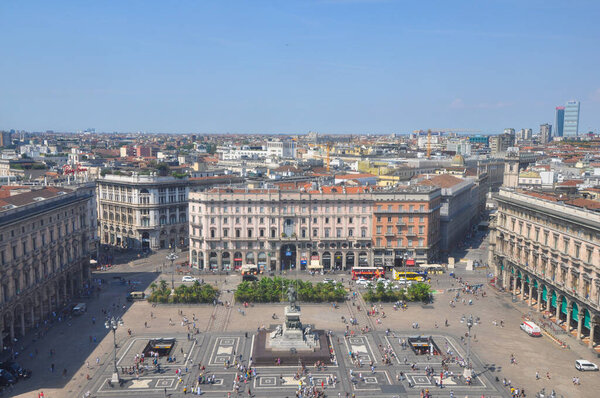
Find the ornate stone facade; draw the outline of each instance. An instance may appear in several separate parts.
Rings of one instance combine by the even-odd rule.
[[[97,181],[98,208],[100,235],[101,244],[132,249],[182,248],[187,246],[188,230],[187,203],[188,199],[189,183],[188,178],[181,179],[173,177],[161,177],[154,175],[139,175],[135,173],[131,176],[107,175]]]
[[[498,286],[509,291],[540,311],[545,311],[578,339],[584,340],[590,347],[597,345],[600,338],[599,324],[600,320],[600,213],[564,204],[544,195],[507,189],[502,189],[494,197],[499,205],[490,240],[490,256],[489,263],[493,264]]]
[[[88,189],[74,190],[65,188],[49,187],[0,199],[0,266],[2,270],[0,284],[0,316],[1,344],[5,347],[32,328],[36,327],[62,309],[75,297],[84,290],[89,280],[90,240],[93,228],[88,217],[90,203],[93,199],[92,191]]]
[[[422,232],[423,237],[440,228],[429,228],[430,222],[439,223],[439,187],[411,187],[395,190],[373,190],[369,187],[343,187],[339,186],[315,188],[309,188],[298,190],[217,188],[204,192],[191,192],[190,197],[190,263],[202,269],[233,269],[244,264],[255,264],[263,269],[276,271],[308,268],[310,264],[319,264],[326,269],[349,269],[354,266],[373,266],[374,224],[374,204],[394,206],[395,217],[404,212],[402,205],[406,205],[407,221],[411,203],[416,219],[412,222],[429,226]],[[423,241],[421,261],[424,262],[437,251],[438,234]],[[405,252],[409,249],[407,240],[402,240],[408,229],[398,231],[395,225],[393,246]],[[426,210],[420,206],[427,202]],[[417,226],[415,236],[421,231]],[[437,217],[436,221],[431,221],[430,217]]]

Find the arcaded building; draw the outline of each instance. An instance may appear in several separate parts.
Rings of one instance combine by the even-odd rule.
[[[93,197],[91,189],[70,189],[58,187],[49,187],[7,197],[0,198],[0,264],[2,268],[2,277],[0,281],[0,318],[1,342],[3,347],[9,345],[14,339],[23,335],[30,329],[52,316],[52,313],[64,308],[86,285],[89,280],[90,244],[95,226],[90,223],[89,210]]]
[[[597,210],[599,204],[590,200],[561,198],[552,194],[502,188],[494,197],[499,205],[490,240],[490,256],[489,263],[493,265],[498,285],[509,291],[539,311],[544,311],[575,337],[591,347],[596,347],[600,339],[600,214]]]
[[[217,188],[204,192],[190,192],[190,263],[202,269],[232,269],[243,264],[254,264],[265,270],[306,269],[316,265],[325,269],[349,269],[355,266],[373,266],[376,256],[381,263],[390,250],[392,257],[420,256],[420,262],[424,262],[437,251],[439,224],[439,188],[419,187],[381,191],[366,187],[327,186],[318,188],[309,186],[298,190]],[[373,229],[381,225],[373,220],[383,216],[383,209],[375,212],[374,207],[385,203],[385,212],[392,204],[394,212],[385,213],[385,217],[393,215],[395,239],[390,247],[376,239],[385,236],[383,232],[375,237]],[[400,214],[415,230],[398,228],[398,218]],[[415,233],[415,238],[404,238],[410,233]],[[373,250],[376,244],[381,244],[377,252]],[[406,211],[398,206],[406,204]],[[427,227],[421,231],[420,226]]]

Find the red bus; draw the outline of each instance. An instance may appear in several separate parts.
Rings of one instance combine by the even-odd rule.
[[[359,278],[367,279],[380,278],[385,277],[385,271],[383,267],[352,267],[352,279],[355,280]]]

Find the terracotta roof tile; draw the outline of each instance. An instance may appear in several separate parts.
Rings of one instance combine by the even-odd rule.
[[[441,188],[450,188],[464,181],[463,179],[447,174],[441,174],[439,175],[435,175],[421,181],[420,184],[423,185],[439,186]]]

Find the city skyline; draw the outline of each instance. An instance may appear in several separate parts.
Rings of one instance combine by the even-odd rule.
[[[0,104],[1,129],[75,131],[91,126],[100,131],[142,131],[168,133],[305,133],[312,130],[322,133],[403,133],[418,129],[478,129],[485,133],[498,133],[508,126],[531,128],[554,120],[554,108],[574,98],[583,104],[579,133],[599,128],[600,116],[593,110],[600,105],[600,83],[592,68],[600,59],[593,49],[600,33],[592,21],[600,6],[585,1],[571,4],[542,3],[436,4],[435,13],[428,6],[381,1],[312,1],[278,4],[278,8],[266,3],[198,4],[186,1],[169,8],[158,2],[128,3],[124,6],[84,6],[69,4],[3,3],[0,8],[5,16],[2,45],[12,57],[0,66],[3,76],[3,100]],[[537,61],[540,55],[567,44],[575,56],[561,58],[540,70]],[[563,26],[562,31],[540,32],[530,21],[541,17],[551,26]]]

